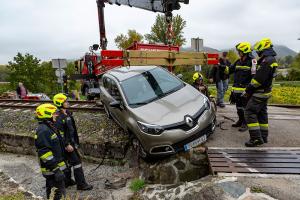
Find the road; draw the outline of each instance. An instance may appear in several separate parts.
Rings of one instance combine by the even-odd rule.
[[[300,126],[300,109],[294,109],[275,107],[268,107],[269,117],[269,140],[268,144],[263,145],[260,147],[300,147],[300,134],[299,130]],[[239,132],[236,128],[232,128],[231,125],[233,122],[228,119],[224,119],[224,115],[226,118],[230,118],[236,121],[237,117],[235,106],[231,105],[228,105],[224,108],[218,108],[218,112],[217,117],[219,123],[223,121],[222,126],[217,128],[215,133],[210,137],[206,144],[209,147],[244,147],[244,143],[249,139],[249,135],[248,131],[244,132]]]

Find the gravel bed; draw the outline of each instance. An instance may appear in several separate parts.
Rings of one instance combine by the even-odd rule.
[[[104,114],[98,113],[93,113],[75,112],[74,117],[77,125],[79,136],[82,142],[94,144],[104,143],[107,142],[112,143],[116,143],[123,142],[127,140],[127,136],[122,129],[117,126],[113,121],[107,118]],[[37,127],[38,123],[34,116],[34,111],[27,112],[10,110],[5,112],[5,109],[0,109],[0,133],[21,134],[19,135],[33,136]]]

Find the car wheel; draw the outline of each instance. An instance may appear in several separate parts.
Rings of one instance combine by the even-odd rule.
[[[109,119],[112,119],[111,113],[110,112],[106,105],[102,102],[102,104],[103,104],[106,115]]]
[[[94,100],[94,97],[89,95],[87,96],[87,100],[91,101]]]
[[[144,149],[142,145],[139,140],[135,137],[132,140],[132,142],[133,148],[137,150],[140,158],[142,158],[143,160],[147,160],[151,157],[150,156]]]

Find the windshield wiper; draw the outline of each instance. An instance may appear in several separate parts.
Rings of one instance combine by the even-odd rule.
[[[141,105],[145,105],[154,101],[158,99],[159,99],[159,97],[155,97],[153,98],[143,102],[139,102],[130,104],[130,105],[137,106]]]
[[[181,86],[178,86],[167,92],[162,94],[162,95],[159,96],[159,98],[162,98],[166,96],[179,90],[185,86],[183,85],[179,85]]]

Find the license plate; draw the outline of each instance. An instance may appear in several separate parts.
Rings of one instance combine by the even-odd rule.
[[[205,135],[203,135],[203,136],[185,145],[184,146],[184,150],[187,151],[194,147],[195,147],[203,143],[207,140],[207,136]]]

